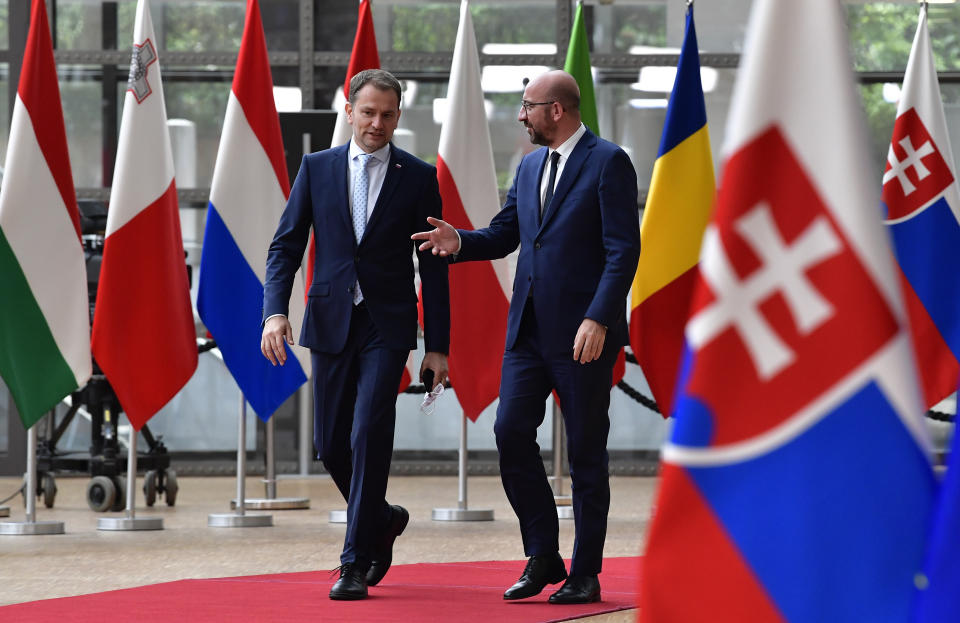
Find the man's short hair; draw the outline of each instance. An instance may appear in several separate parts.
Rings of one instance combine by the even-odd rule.
[[[578,111],[580,104],[580,96],[578,90],[575,90],[575,82],[572,88],[568,88],[564,85],[558,85],[552,94],[552,98],[558,102],[564,110],[573,111]]]
[[[399,110],[401,99],[401,86],[398,80],[390,73],[381,69],[368,69],[359,72],[351,78],[349,88],[349,101],[353,106],[356,101],[357,94],[366,84],[371,84],[376,88],[384,91],[391,90],[396,93]]]

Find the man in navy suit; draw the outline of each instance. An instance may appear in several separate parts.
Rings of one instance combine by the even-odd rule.
[[[282,365],[287,358],[286,344],[293,344],[292,329],[286,317],[295,271],[300,267],[311,225],[315,233],[315,273],[310,287],[299,344],[311,349],[314,384],[314,441],[318,456],[348,503],[346,532],[339,578],[330,591],[330,599],[364,599],[369,585],[378,584],[391,564],[393,542],[406,526],[410,515],[404,508],[386,503],[385,496],[394,438],[396,394],[410,349],[416,348],[417,308],[411,234],[428,229],[427,218],[442,216],[436,168],[389,144],[400,117],[401,84],[383,70],[365,70],[352,78],[346,112],[354,134],[349,144],[305,156],[267,256],[262,352],[273,363]],[[426,353],[420,377],[432,379],[431,387],[446,380],[449,337],[449,296],[446,260],[424,252],[418,252],[422,288]]]
[[[609,501],[607,439],[609,428],[608,412],[613,365],[621,347],[627,343],[626,298],[638,263],[640,247],[637,177],[627,155],[617,146],[594,135],[579,120],[579,88],[567,72],[553,70],[533,80],[525,88],[519,116],[533,143],[545,146],[523,158],[502,209],[484,230],[456,230],[440,219],[428,219],[437,229],[412,236],[425,242],[418,248],[461,261],[501,258],[520,246],[508,323],[495,431],[504,490],[520,521],[523,546],[529,560],[519,581],[504,593],[505,600],[521,599],[540,593],[546,585],[566,581],[548,600],[552,603],[585,603],[600,600],[599,580]],[[575,522],[575,541],[569,577],[559,552],[557,512],[535,435],[544,417],[545,399],[556,389],[566,425]]]

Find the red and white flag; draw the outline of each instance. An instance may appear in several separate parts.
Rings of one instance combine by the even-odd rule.
[[[197,368],[196,339],[180,226],[172,153],[168,130],[156,40],[147,0],[138,0],[135,22],[131,65],[122,118],[93,327],[93,355],[110,382],[131,424],[138,430],[179,391]]]
[[[24,425],[29,428],[65,396],[87,380],[91,372],[89,345],[89,309],[84,255],[80,237],[79,215],[72,179],[52,45],[44,1],[34,0],[30,26],[8,142],[5,173],[0,195],[0,373],[11,392]]]
[[[475,34],[467,0],[462,0],[459,27],[454,50],[447,97],[446,116],[441,130],[437,167],[444,219],[456,228],[471,229],[486,226],[500,209],[493,155],[480,77],[480,67]],[[449,365],[451,382],[466,416],[473,420],[497,398],[509,303],[508,293],[512,291],[512,282],[506,259],[452,265],[450,271],[451,332]]]

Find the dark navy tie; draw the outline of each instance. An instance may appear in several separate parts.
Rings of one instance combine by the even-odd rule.
[[[553,197],[556,179],[558,163],[560,156],[559,151],[554,151],[550,156],[550,168],[548,184],[541,208],[541,221]]]

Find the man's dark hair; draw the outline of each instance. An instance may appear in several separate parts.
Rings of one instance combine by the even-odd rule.
[[[371,84],[376,88],[384,91],[391,90],[395,92],[399,110],[401,99],[401,86],[398,80],[390,73],[381,69],[368,69],[359,72],[351,78],[349,88],[349,101],[353,106],[356,101],[357,94],[366,84]]]

